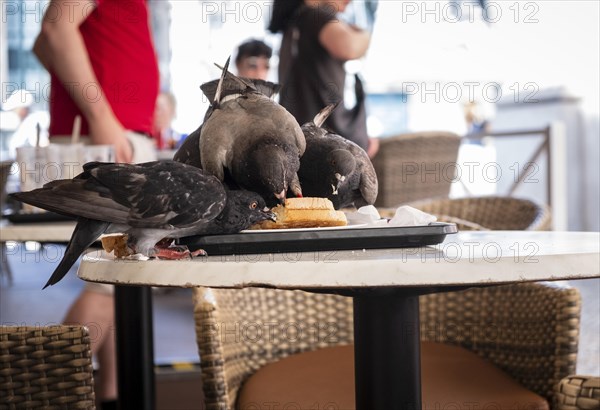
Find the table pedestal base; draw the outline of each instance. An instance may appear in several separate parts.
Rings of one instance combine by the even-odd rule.
[[[387,410],[392,409],[421,410],[420,332],[419,325],[419,292],[412,293],[383,290],[354,296],[355,379],[356,387],[356,410]]]
[[[152,308],[152,296],[150,287],[128,286],[117,286],[115,288],[115,313],[116,343],[118,372],[117,376],[118,388],[118,408],[122,410],[151,410],[155,408],[155,389],[153,343]]]

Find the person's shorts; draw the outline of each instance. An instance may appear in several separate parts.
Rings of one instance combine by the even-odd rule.
[[[128,130],[126,135],[133,149],[133,162],[138,163],[154,161],[157,159],[157,153],[155,141],[145,135]],[[114,293],[114,285],[90,282],[86,282],[84,290],[111,295]],[[71,136],[54,136],[50,138],[50,143],[69,144],[71,141]],[[91,143],[90,138],[84,136],[80,138],[81,142],[87,145]]]

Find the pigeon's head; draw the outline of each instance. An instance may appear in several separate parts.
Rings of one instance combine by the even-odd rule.
[[[354,171],[356,167],[356,159],[349,151],[342,149],[337,149],[331,151],[326,158],[328,171],[331,185],[335,194],[339,187]]]
[[[260,145],[250,152],[245,162],[245,172],[240,173],[236,176],[236,180],[247,189],[255,191],[261,194],[270,204],[275,200],[280,203],[284,203],[286,198],[286,193],[300,166],[299,157],[297,150],[294,154],[293,148],[284,144],[273,143],[269,144]]]
[[[258,194],[254,192],[243,190],[231,190],[227,192],[227,202],[225,208],[220,216],[221,223],[224,233],[235,233],[248,228],[257,223],[269,219],[275,221],[276,217],[274,213],[267,207],[263,198]]]

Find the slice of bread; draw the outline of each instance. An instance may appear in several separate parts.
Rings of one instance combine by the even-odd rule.
[[[132,251],[128,248],[127,244],[128,236],[125,234],[111,234],[109,235],[103,235],[101,238],[100,237],[103,249],[108,253],[113,252],[116,258],[121,258],[132,255]]]
[[[273,210],[277,217],[277,221],[264,221],[254,226],[252,229],[281,229],[304,228],[324,227],[343,226],[347,225],[347,219],[343,212],[335,210],[331,201],[325,198],[291,198],[286,200],[285,207],[278,204]]]
[[[333,204],[330,200],[326,198],[312,197],[308,197],[304,198],[287,198],[285,202],[285,208],[291,210],[335,210]]]

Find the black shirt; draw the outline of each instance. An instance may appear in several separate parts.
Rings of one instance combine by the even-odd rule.
[[[324,125],[334,132],[354,142],[366,150],[368,143],[363,89],[360,79],[356,76],[356,106],[349,110],[345,108],[343,102],[346,74],[343,61],[332,57],[319,41],[319,33],[327,23],[337,20],[334,10],[329,7],[321,6],[317,7],[301,6],[294,18],[289,29],[284,34],[280,55],[279,78],[282,85],[280,102],[297,120],[301,124],[311,121],[320,110],[329,104],[341,102]]]

